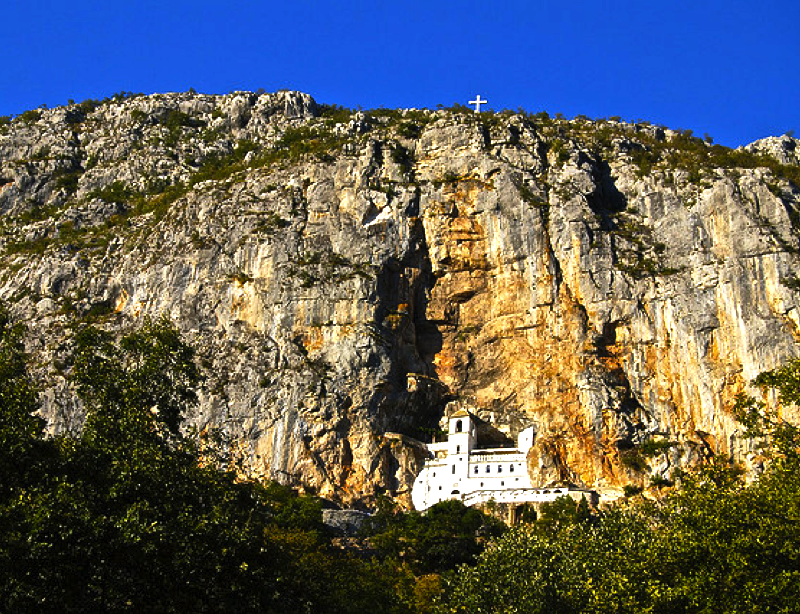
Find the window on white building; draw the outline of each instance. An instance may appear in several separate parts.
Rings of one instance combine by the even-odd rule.
[[[476,465],[474,468],[474,474],[479,474],[479,467]]]
[[[462,421],[460,420],[456,421],[455,432],[462,432]]]
[[[514,464],[510,464],[509,471],[513,473],[514,471]]]
[[[498,473],[502,473],[502,465],[498,465]]]
[[[452,465],[451,469],[451,473],[454,474],[456,473],[456,466],[454,465]]]
[[[487,474],[490,473],[490,466],[488,465],[486,465],[485,471]]]

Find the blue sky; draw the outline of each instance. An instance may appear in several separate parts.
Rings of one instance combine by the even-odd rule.
[[[735,146],[800,128],[800,2],[783,0],[757,2],[704,0],[638,1],[472,1],[408,0],[404,2],[300,0],[264,1],[214,0],[109,0],[101,1],[4,0],[0,33],[0,115],[16,114],[43,104],[52,106],[129,91],[149,93],[194,89],[208,94],[244,90],[295,88],[313,95],[317,101],[353,107],[429,107],[465,103],[479,92],[494,110],[523,108],[530,111],[644,120],[710,135],[719,143]]]

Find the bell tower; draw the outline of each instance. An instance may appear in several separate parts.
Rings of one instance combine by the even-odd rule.
[[[449,417],[448,442],[448,456],[468,455],[473,448],[475,443],[475,434],[476,428],[472,417],[466,410],[460,410]]]
[[[475,444],[475,436],[476,428],[472,416],[464,410],[460,410],[449,417],[447,456],[448,472],[453,485],[449,486],[451,496],[460,495],[465,487],[465,481],[469,479],[469,463],[470,453]]]

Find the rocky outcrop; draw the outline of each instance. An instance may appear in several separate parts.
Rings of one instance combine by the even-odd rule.
[[[532,482],[570,481],[609,493],[692,464],[713,451],[751,465],[759,460],[729,412],[735,397],[755,375],[800,354],[797,266],[800,193],[793,138],[782,137],[778,150],[767,139],[737,153],[658,127],[508,114],[469,114],[460,110],[355,112],[317,105],[307,94],[262,94],[136,96],[24,114],[0,129],[1,295],[30,326],[30,347],[42,366],[44,412],[54,430],[80,428],[81,411],[67,385],[68,324],[82,318],[116,330],[146,316],[168,315],[194,343],[207,373],[192,426],[222,429],[238,447],[250,473],[304,486],[340,502],[366,502],[384,492],[405,501],[424,453],[418,442],[436,430],[449,402],[474,410],[497,441],[533,424],[538,432],[528,460]]]
[[[768,137],[757,141],[741,149],[751,153],[767,155],[773,158],[782,164],[796,165],[800,165],[800,147],[798,147],[798,139],[788,135],[784,135],[780,137]]]

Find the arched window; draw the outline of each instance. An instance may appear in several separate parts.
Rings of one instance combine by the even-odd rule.
[[[514,471],[514,464],[512,464],[514,463],[510,464],[509,470],[512,474]]]
[[[502,473],[502,465],[498,465],[498,473]]]
[[[474,468],[474,474],[479,474],[479,467],[476,465]]]
[[[487,474],[490,473],[490,465],[486,465],[485,471]]]
[[[457,419],[455,427],[455,432],[459,433],[462,432],[462,421]]]

